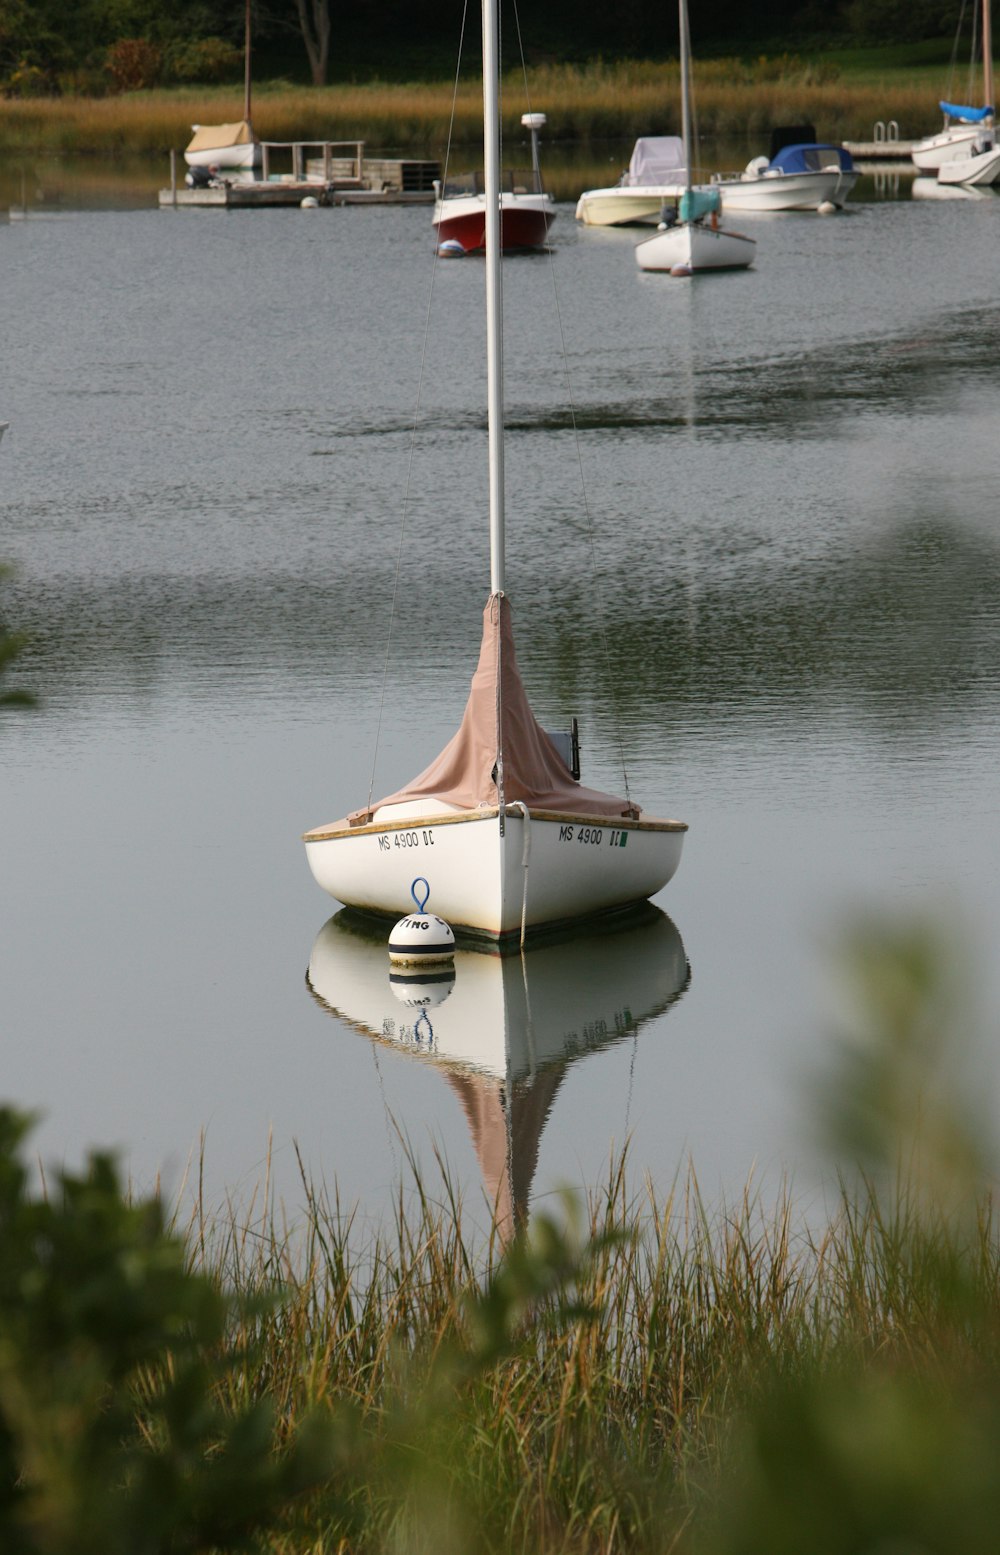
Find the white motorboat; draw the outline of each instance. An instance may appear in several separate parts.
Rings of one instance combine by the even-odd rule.
[[[506,1236],[524,1222],[543,1129],[568,1068],[598,1051],[631,1039],[681,997],[691,978],[684,947],[675,925],[648,903],[644,909],[574,931],[572,937],[529,948],[523,957],[498,956],[481,949],[459,948],[448,968],[390,969],[383,930],[344,910],[323,926],[311,950],[306,983],[319,1005],[373,1042],[432,1065],[442,1073],[464,1111],[498,1229]]]
[[[505,578],[504,474],[497,7],[496,0],[483,0],[488,461],[489,467],[490,594],[484,612],[481,655],[460,729],[435,761],[402,789],[337,821],[305,833],[308,864],[321,887],[344,904],[398,918],[411,909],[411,888],[416,877],[427,881],[432,909],[456,928],[501,940],[641,901],[660,889],[675,874],[687,826],[678,820],[648,818],[631,799],[582,787],[577,763],[535,720],[517,667]]]
[[[665,204],[677,201],[687,187],[688,179],[683,140],[678,136],[642,137],[635,142],[628,169],[617,185],[585,191],[579,197],[575,214],[577,220],[588,225],[609,226],[658,224]]]
[[[851,155],[841,146],[818,143],[786,145],[771,158],[759,157],[752,160],[742,174],[714,176],[712,182],[722,196],[722,211],[816,211],[822,206],[843,207],[858,178]]]
[[[521,121],[531,132],[532,169],[513,169],[503,173],[500,200],[500,242],[503,251],[512,252],[542,248],[556,214],[554,202],[543,187],[538,148],[539,132],[547,120],[543,113],[525,113]],[[432,219],[440,248],[447,252],[480,253],[484,251],[486,239],[486,192],[484,172],[477,172],[435,184],[436,199]]]
[[[691,181],[690,152],[692,145],[691,77],[690,35],[686,0],[679,0],[683,143],[687,170],[687,185],[679,200],[674,219],[666,218],[657,234],[638,244],[635,250],[636,260],[642,270],[666,272],[674,276],[687,276],[706,271],[745,268],[753,263],[756,252],[756,240],[723,225],[721,220],[722,200],[717,188],[695,188]]]
[[[188,166],[224,170],[257,168],[262,160],[260,144],[255,137],[251,122],[251,0],[246,0],[244,36],[244,111],[242,120],[231,123],[211,125],[192,124],[193,138],[183,153]]]

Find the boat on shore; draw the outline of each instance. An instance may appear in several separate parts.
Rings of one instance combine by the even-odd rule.
[[[251,2],[246,0],[244,22],[244,109],[242,119],[236,122],[212,125],[192,124],[193,138],[183,152],[188,167],[223,171],[253,169],[261,165],[261,148],[252,128],[251,113]]]

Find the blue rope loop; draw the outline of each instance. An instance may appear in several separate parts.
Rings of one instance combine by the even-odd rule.
[[[425,913],[430,894],[430,886],[425,877],[418,877],[411,883],[411,896],[415,903],[419,913],[423,914]],[[425,889],[422,901],[418,895],[417,888],[419,885],[423,885]]]

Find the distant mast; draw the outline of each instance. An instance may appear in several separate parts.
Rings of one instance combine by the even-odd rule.
[[[245,59],[244,64],[245,74],[244,119],[249,125],[251,121],[251,0],[246,0],[245,15]]]
[[[992,110],[995,108],[992,48],[991,0],[983,0],[982,30],[984,105]]]

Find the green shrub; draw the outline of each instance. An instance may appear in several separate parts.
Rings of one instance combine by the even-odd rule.
[[[163,67],[163,52],[154,44],[143,38],[128,38],[119,40],[108,49],[105,67],[116,88],[121,91],[131,91],[151,88],[159,81]]]
[[[244,58],[241,50],[215,36],[186,42],[174,46],[167,53],[165,68],[169,77],[180,83],[216,84],[236,80],[243,70]]]

